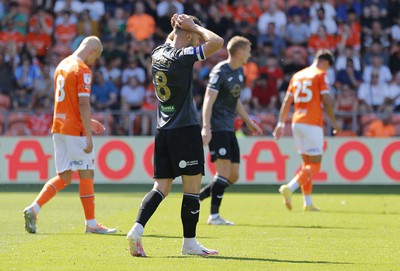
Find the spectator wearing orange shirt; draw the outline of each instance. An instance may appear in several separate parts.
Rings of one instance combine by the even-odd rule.
[[[50,35],[53,33],[54,25],[54,18],[46,11],[42,8],[38,8],[36,12],[32,15],[29,21],[29,28],[31,33],[36,23],[39,23],[43,32]]]
[[[137,2],[135,5],[135,10],[133,14],[127,19],[126,32],[130,34],[135,40],[142,41],[147,39],[151,37],[155,32],[155,21],[153,17],[145,13],[145,5],[141,2]]]
[[[40,62],[43,63],[48,50],[51,45],[51,37],[42,30],[42,26],[39,21],[36,21],[36,22],[31,31],[26,35],[25,42],[27,48],[32,55],[37,57]]]
[[[311,36],[308,42],[308,46],[309,52],[313,54],[314,53],[318,50],[321,49],[327,49],[333,51],[336,49],[336,43],[335,38],[331,35],[327,34],[326,29],[323,25],[320,25],[316,34],[311,35]]]
[[[392,114],[390,110],[386,110],[386,111],[381,114],[380,113],[379,119],[372,121],[372,122],[364,132],[364,136],[369,137],[393,137],[395,133],[395,131],[394,127],[392,123]]]
[[[60,42],[64,44],[68,44],[72,43],[73,39],[77,34],[77,29],[75,25],[75,24],[70,23],[69,19],[71,13],[68,11],[64,11],[63,15],[63,19],[61,23],[56,26],[54,35],[57,42]]]
[[[24,38],[22,34],[14,29],[14,23],[10,20],[8,20],[6,25],[6,29],[0,32],[0,46],[4,46],[9,43],[13,42],[17,45],[18,51],[19,52],[20,52],[24,43]]]
[[[350,47],[354,49],[354,51],[358,54],[359,51],[361,47],[361,40],[360,33],[358,32],[354,32],[354,28],[353,30],[350,25],[346,23],[342,23],[339,27],[339,29],[338,34],[336,38],[337,42],[337,46],[339,50],[340,51],[344,51],[345,47]]]
[[[234,18],[236,22],[237,23],[241,23],[239,22],[245,21],[252,25],[256,24],[258,18],[262,13],[258,3],[253,2],[255,1],[249,0],[242,0],[237,2],[240,2],[238,3],[234,13]]]

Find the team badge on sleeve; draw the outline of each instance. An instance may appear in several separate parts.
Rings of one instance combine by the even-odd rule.
[[[83,74],[84,78],[84,83],[88,85],[91,83],[91,75],[89,73],[85,73]]]
[[[216,73],[211,73],[213,74],[210,74],[209,82],[212,84],[214,84],[218,81],[219,77],[220,76]]]

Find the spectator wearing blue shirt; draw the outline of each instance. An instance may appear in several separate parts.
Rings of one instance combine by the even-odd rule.
[[[94,75],[94,82],[92,87],[91,98],[91,102],[93,107],[98,111],[103,110],[110,109],[108,110],[118,109],[117,100],[118,102],[118,89],[113,82],[104,80],[103,74],[99,71],[96,71]]]

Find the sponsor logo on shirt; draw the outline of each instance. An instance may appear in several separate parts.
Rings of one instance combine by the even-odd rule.
[[[175,112],[175,106],[172,105],[168,106],[161,105],[160,108],[161,111],[167,113]]]

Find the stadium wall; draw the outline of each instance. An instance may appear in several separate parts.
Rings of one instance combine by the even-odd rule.
[[[393,139],[383,139],[353,138],[327,138],[325,142],[325,152],[320,173],[314,178],[315,184],[380,185],[395,185],[400,184],[400,141]],[[152,183],[153,162],[153,137],[95,137],[96,159],[96,183]],[[240,180],[237,184],[280,184],[291,179],[301,163],[300,156],[295,152],[294,141],[290,138],[284,138],[277,142],[269,137],[239,138],[242,160],[240,168]],[[44,182],[55,174],[52,139],[48,137],[37,137],[33,138],[21,137],[1,137],[0,146],[0,184],[32,184]],[[209,162],[208,152],[206,151],[206,174],[203,183],[209,182],[215,171],[213,164]],[[74,174],[74,181],[78,180],[78,176]],[[182,167],[187,163],[182,162]]]

